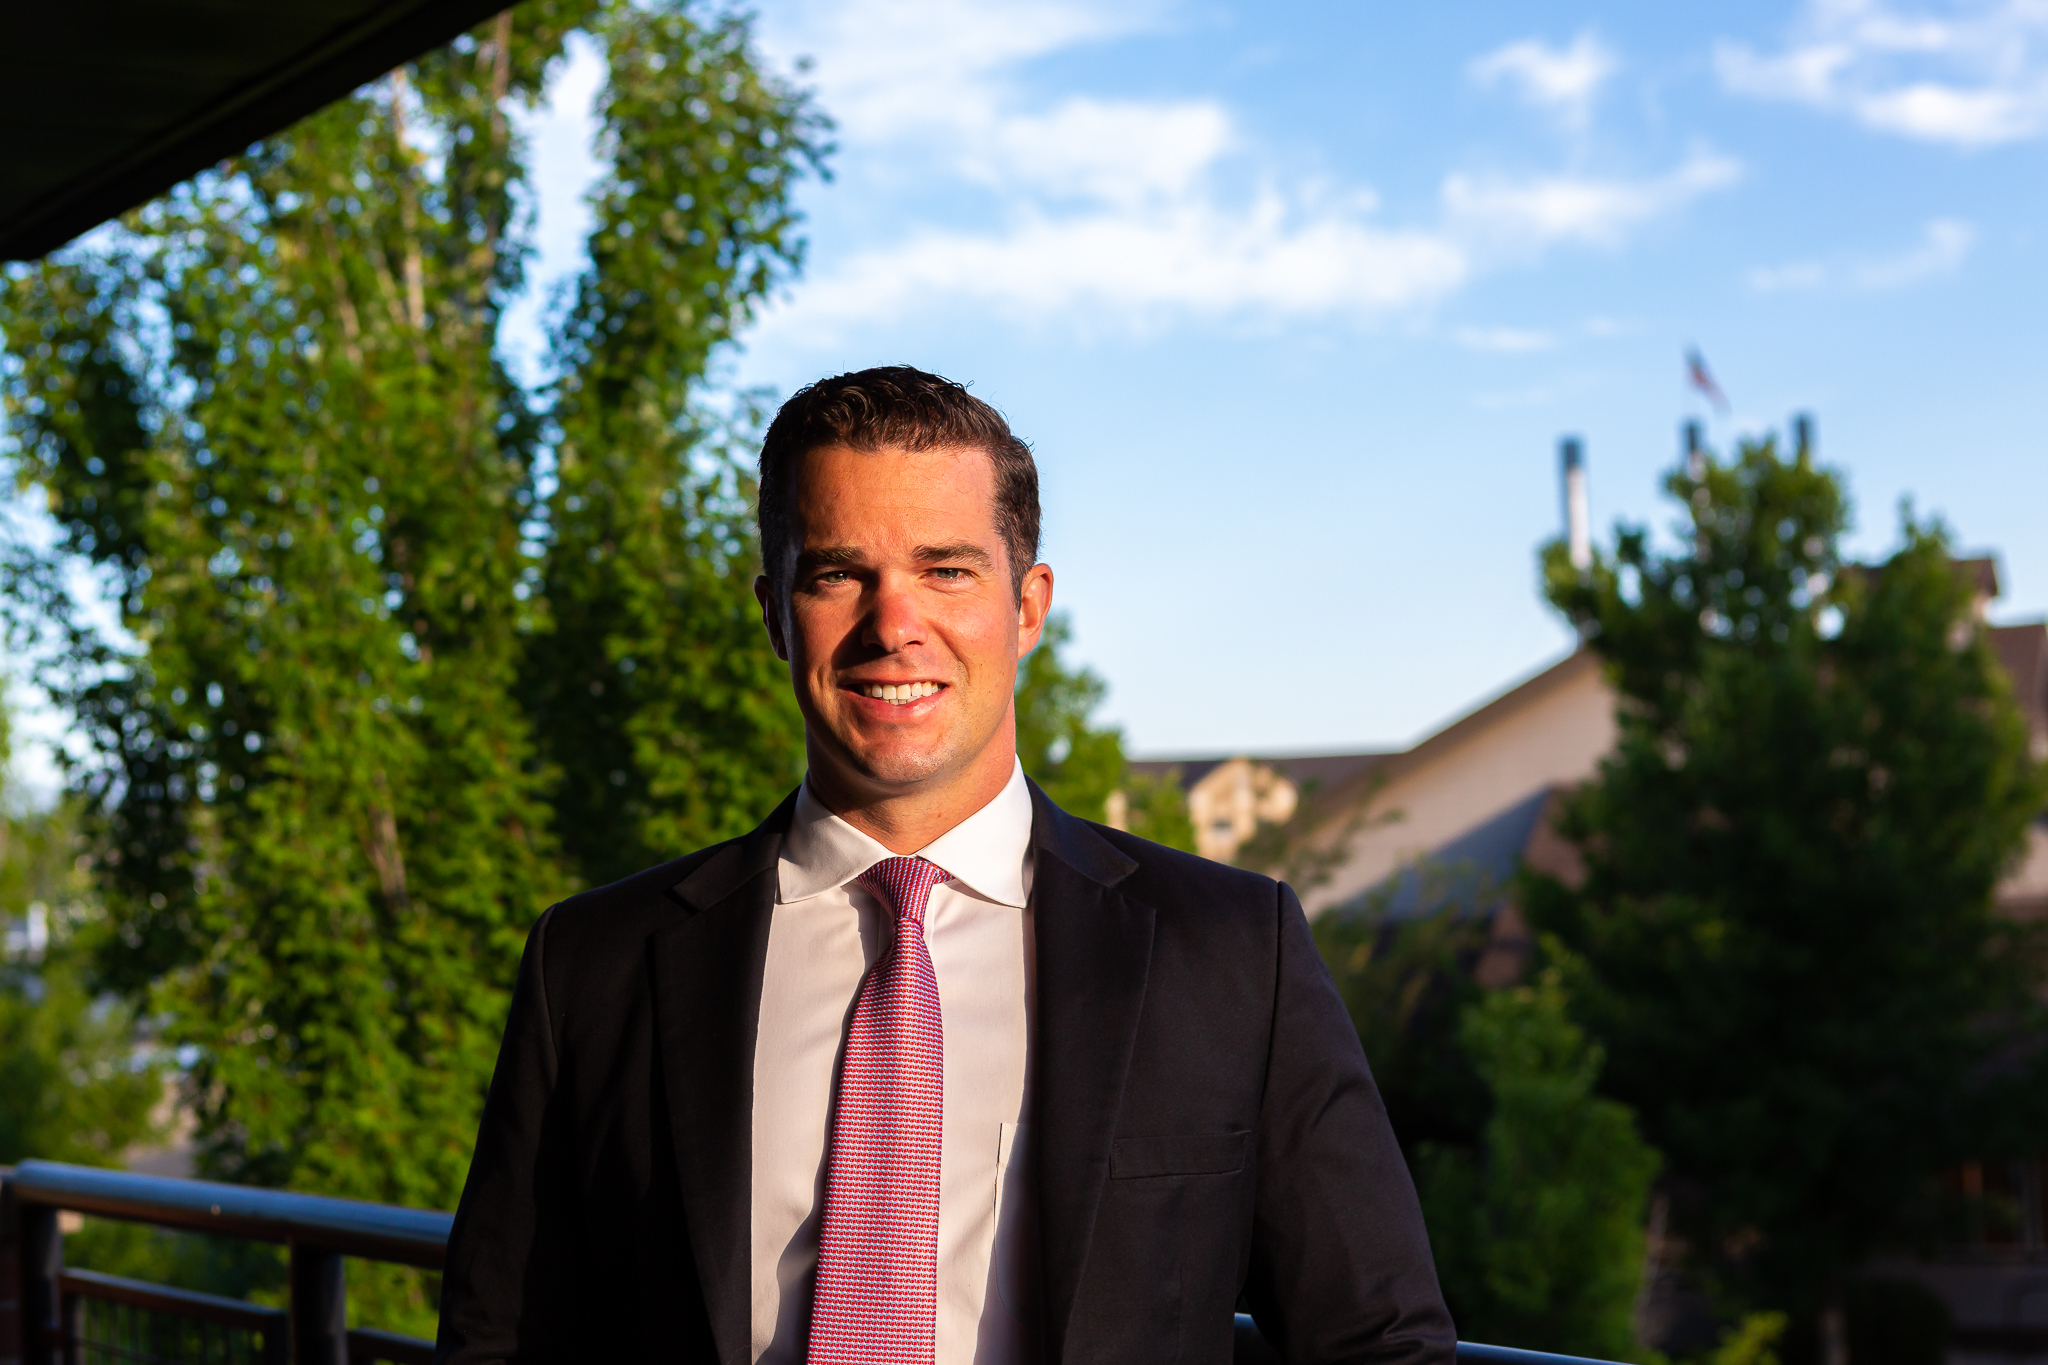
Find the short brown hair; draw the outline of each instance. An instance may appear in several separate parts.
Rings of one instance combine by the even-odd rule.
[[[831,444],[868,452],[891,446],[911,451],[957,448],[979,449],[990,457],[995,477],[995,522],[1009,558],[1014,591],[1020,592],[1023,576],[1037,560],[1040,537],[1040,510],[1037,473],[1030,447],[1013,434],[1002,414],[956,382],[907,366],[886,366],[852,372],[817,381],[793,394],[782,406],[763,439],[759,467],[758,522],[764,567],[772,585],[780,592],[791,534],[797,464],[805,454]]]

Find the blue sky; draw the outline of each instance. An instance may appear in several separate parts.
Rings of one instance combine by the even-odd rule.
[[[1107,711],[1144,755],[1403,745],[1565,651],[1568,635],[1535,594],[1535,549],[1558,529],[1557,437],[1586,437],[1596,527],[1674,515],[1656,491],[1685,417],[1711,415],[1683,385],[1682,352],[1698,345],[1733,403],[1709,428],[1718,447],[1812,411],[1823,456],[1849,475],[1862,554],[1892,543],[1902,496],[2003,558],[2006,620],[2048,614],[2044,352],[2048,11],[2039,1],[1807,0],[1710,6],[1316,4],[1079,0],[763,0],[758,31],[766,58],[806,81],[838,125],[833,181],[806,185],[810,265],[748,333],[728,378],[786,392],[822,373],[906,361],[973,383],[1036,446],[1046,489],[1046,553],[1083,658],[1112,685]],[[559,73],[551,106],[524,122],[535,151],[541,209],[535,299],[578,262],[597,59],[585,48]],[[532,306],[509,329],[532,337]]]
[[[809,79],[840,126],[835,181],[807,189],[812,262],[750,336],[736,376],[784,390],[835,369],[906,360],[972,382],[1036,445],[1046,486],[1047,550],[1082,656],[1112,684],[1109,711],[1144,753],[1400,745],[1563,652],[1569,637],[1535,595],[1534,550],[1559,527],[1555,440],[1568,431],[1586,437],[1596,524],[1673,518],[1656,491],[1684,416],[1710,414],[1683,385],[1682,352],[1700,347],[1734,405],[1709,425],[1717,446],[1813,411],[1824,457],[1848,472],[1865,554],[1893,541],[1901,496],[1948,518],[1966,546],[1998,549],[2007,572],[2003,619],[2048,612],[2041,320],[2048,264],[2039,230],[2048,117],[2048,11],[2038,4],[1743,4],[1726,6],[1071,4],[1058,0],[773,0],[761,9],[762,47],[779,63],[812,57]]]

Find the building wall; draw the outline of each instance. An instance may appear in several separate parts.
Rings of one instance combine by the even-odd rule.
[[[1266,765],[1241,756],[1218,764],[1189,787],[1187,797],[1199,854],[1221,862],[1230,862],[1243,842],[1252,835],[1261,821],[1281,823],[1293,816],[1298,798],[1297,788]]]
[[[1998,897],[2001,906],[2015,916],[2025,918],[2048,918],[2048,825],[2038,820],[2028,831],[2027,846],[2021,860],[2000,885]]]
[[[1614,742],[1613,697],[1591,655],[1577,653],[1386,766],[1386,780],[1360,804],[1338,809],[1320,834],[1343,844],[1347,854],[1327,882],[1309,891],[1304,905],[1311,915],[1369,892],[1421,858],[1433,855],[1522,810],[1537,812],[1551,787],[1585,781]]]

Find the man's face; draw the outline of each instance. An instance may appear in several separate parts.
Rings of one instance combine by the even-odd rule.
[[[1012,701],[1018,660],[1036,644],[1051,599],[1051,572],[1041,564],[1027,570],[1020,603],[996,526],[994,467],[985,453],[974,449],[857,451],[835,446],[809,452],[798,471],[786,609],[776,602],[765,578],[756,587],[778,655],[790,663],[797,700],[807,720],[814,772],[869,798],[900,794],[996,766],[1007,776],[1015,743]]]

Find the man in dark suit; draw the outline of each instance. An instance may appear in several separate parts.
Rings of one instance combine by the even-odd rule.
[[[531,934],[447,1257],[438,1359],[448,1362],[647,1360],[985,1365],[1230,1361],[1240,1300],[1288,1361],[1448,1365],[1455,1349],[1412,1187],[1357,1040],[1289,887],[1067,815],[1022,777],[1015,754],[1014,680],[1051,607],[1052,571],[1038,562],[1037,471],[1000,415],[953,383],[901,366],[822,380],[785,404],[762,446],[762,615],[807,722],[806,781],[755,832],[553,906]],[[1224,687],[1255,651],[1238,647],[1213,681]]]

